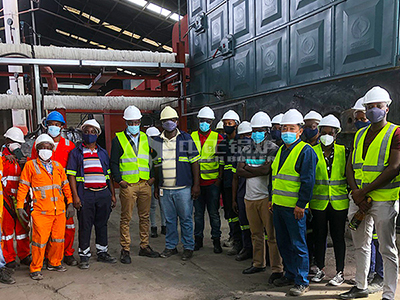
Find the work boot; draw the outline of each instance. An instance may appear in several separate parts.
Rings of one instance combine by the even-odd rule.
[[[16,270],[17,264],[15,260],[14,260],[10,262],[5,265],[6,268],[14,270],[15,268]]]
[[[20,264],[28,266],[30,266],[31,262],[32,262],[32,258],[31,255],[28,255],[28,256],[21,260],[20,259]]]
[[[130,252],[126,250],[122,249],[121,248],[121,252],[120,259],[121,263],[126,264],[131,264],[131,261]]]
[[[102,252],[104,253],[98,253],[97,256],[97,261],[100,262],[113,264],[117,263],[117,259],[114,257],[113,257],[106,252]]]
[[[89,257],[87,257],[81,256],[80,258],[80,262],[78,266],[81,269],[88,269],[89,267]]]
[[[47,270],[52,271],[64,272],[68,270],[61,264],[58,266],[53,266],[49,264],[47,266]]]
[[[162,235],[166,235],[166,226],[161,226],[161,233]]]
[[[222,246],[224,247],[231,248],[233,245],[233,239],[234,238],[230,237],[228,239],[223,242]]]
[[[274,280],[273,283],[276,287],[282,287],[292,285],[294,284],[294,280],[292,280],[286,277],[287,276],[281,276],[283,277]]]
[[[139,255],[140,256],[144,256],[152,258],[156,258],[160,256],[160,254],[152,249],[149,245],[144,248],[140,248]]]
[[[150,237],[153,238],[157,238],[158,236],[157,231],[157,227],[151,227],[151,232]]]
[[[69,266],[74,266],[78,265],[78,263],[76,259],[75,259],[73,255],[69,256],[64,256],[64,263],[68,265]]]
[[[201,250],[199,249],[203,247],[203,238],[198,236],[195,236],[195,244],[194,251],[196,251]]]
[[[367,298],[369,294],[368,289],[359,289],[355,286],[353,286],[350,290],[350,291],[340,294],[339,297],[342,299],[350,299],[363,298]]]
[[[289,290],[289,294],[292,296],[300,296],[304,294],[309,291],[309,285],[296,285]]]
[[[41,272],[37,271],[38,272],[33,272],[29,274],[31,278],[31,279],[36,280],[38,281],[43,279],[43,276]]]
[[[178,250],[176,248],[172,249],[169,249],[165,248],[163,252],[160,255],[160,257],[165,258],[167,258],[178,253]]]
[[[242,248],[240,252],[237,255],[235,259],[237,261],[243,261],[252,258],[252,249],[248,248]]]
[[[182,259],[184,261],[186,261],[190,259],[191,257],[192,259],[193,254],[193,250],[185,249],[184,250],[182,256],[181,260]]]
[[[227,251],[227,255],[232,256],[239,254],[239,252],[240,252],[242,248],[242,244],[238,242],[235,242],[233,245],[233,247]]]
[[[214,250],[213,248],[214,254],[215,252],[217,254],[222,253],[222,249],[221,245],[220,238],[215,238],[214,237],[213,242]]]
[[[277,279],[279,279],[283,277],[283,272],[274,272],[276,273],[272,273],[269,278],[268,282],[269,284],[273,284],[273,282]]]
[[[1,268],[0,271],[0,282],[4,284],[14,284],[16,282],[7,271],[6,268]]]

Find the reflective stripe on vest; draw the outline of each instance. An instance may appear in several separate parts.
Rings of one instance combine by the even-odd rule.
[[[211,131],[205,142],[202,147],[200,141],[199,132],[195,130],[191,135],[199,153],[200,153],[201,157],[200,162],[200,172],[202,180],[208,180],[217,179],[219,174],[219,162],[218,157],[215,156],[216,152],[216,149],[218,141],[218,132]]]
[[[298,158],[300,154],[303,149],[307,144],[301,141],[291,150],[288,156],[283,164],[281,168],[278,172],[280,158],[283,147],[287,147],[285,145],[281,146],[272,165],[272,203],[278,205],[288,207],[295,207],[297,203],[298,199],[298,193],[300,189],[301,184],[300,179],[300,174],[295,170],[295,166]]]
[[[321,143],[313,147],[313,148],[317,155],[318,161],[316,168],[316,179],[313,191],[313,196],[310,202],[310,208],[317,210],[325,210],[330,201],[332,206],[335,210],[343,210],[349,208],[349,202],[347,196],[347,184],[345,172],[346,163],[345,146],[334,144],[334,156],[331,173],[331,177],[329,180],[326,162],[322,149]]]
[[[352,163],[356,182],[359,188],[364,187],[373,182],[389,164],[389,160],[392,138],[398,126],[391,123],[387,123],[376,136],[369,146],[364,160],[363,157],[363,147],[368,130],[370,126],[360,129],[356,134],[354,141],[352,157]],[[400,177],[398,174],[390,183],[383,187],[375,190],[367,194],[372,198],[373,201],[394,201],[399,199],[400,183]]]
[[[120,158],[120,162],[119,166],[122,177],[122,181],[123,180],[129,183],[135,183],[142,179],[147,180],[150,178],[149,160],[149,147],[147,135],[141,131],[140,134],[138,152],[137,156],[124,132],[117,132],[116,135],[119,141],[124,152]]]

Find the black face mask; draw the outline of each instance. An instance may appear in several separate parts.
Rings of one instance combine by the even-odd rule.
[[[226,134],[231,134],[235,131],[236,127],[237,126],[228,126],[224,125],[224,130]]]

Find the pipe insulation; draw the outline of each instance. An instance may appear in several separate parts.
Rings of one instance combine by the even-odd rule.
[[[87,96],[65,95],[46,95],[44,98],[44,110],[53,110],[59,108],[85,110],[123,110],[130,105],[134,105],[143,110],[160,110],[162,104],[166,103],[174,107],[178,107],[178,101],[176,98],[164,97],[135,97],[113,96]],[[15,109],[21,109],[32,110],[32,95],[12,95],[0,94],[0,110]]]
[[[94,49],[84,48],[74,48],[50,46],[34,46],[35,58],[40,59],[57,59],[80,60],[111,61],[138,62],[170,63],[175,63],[177,54],[175,53],[170,53],[146,51],[113,50]],[[30,45],[24,44],[8,44],[0,43],[0,53],[4,54],[11,53],[10,57],[17,56],[17,52],[32,59],[32,50]],[[186,56],[186,61],[189,59]]]

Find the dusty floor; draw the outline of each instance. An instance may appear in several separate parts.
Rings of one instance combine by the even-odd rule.
[[[150,299],[225,299],[282,299],[286,297],[287,288],[277,288],[268,285],[267,281],[270,271],[251,275],[241,275],[242,270],[250,265],[250,260],[242,262],[235,262],[234,257],[226,256],[226,247],[223,254],[213,254],[211,238],[206,238],[204,248],[196,252],[191,261],[185,262],[180,260],[181,249],[179,254],[166,259],[159,258],[153,259],[138,256],[138,231],[137,214],[134,214],[131,230],[133,244],[131,249],[132,265],[124,265],[120,263],[113,265],[98,263],[94,254],[91,259],[90,270],[81,270],[76,267],[68,267],[68,272],[62,273],[43,271],[44,280],[37,282],[30,279],[28,267],[22,266],[15,271],[14,277],[17,281],[16,285],[9,286],[0,284],[0,300],[73,299],[118,300],[135,299],[145,300]],[[345,284],[337,288],[326,286],[328,280],[324,280],[321,284],[311,284],[311,291],[301,299],[337,299],[338,294],[349,289],[351,285]],[[120,206],[116,207],[111,216],[109,223],[109,238],[110,254],[118,258],[120,249],[119,242],[119,218]],[[354,256],[351,241],[348,239],[348,249],[346,261],[346,278],[350,279],[354,274]],[[327,255],[327,279],[334,275],[334,268],[333,249],[329,247]],[[150,240],[152,248],[161,252],[164,248],[164,235]],[[227,237],[227,223],[223,219],[223,237]],[[370,295],[369,299],[382,299],[380,294]],[[209,225],[204,233],[209,237]],[[396,299],[400,299],[400,291],[398,290]],[[92,249],[96,249],[92,243]],[[75,250],[77,245],[75,241]]]

